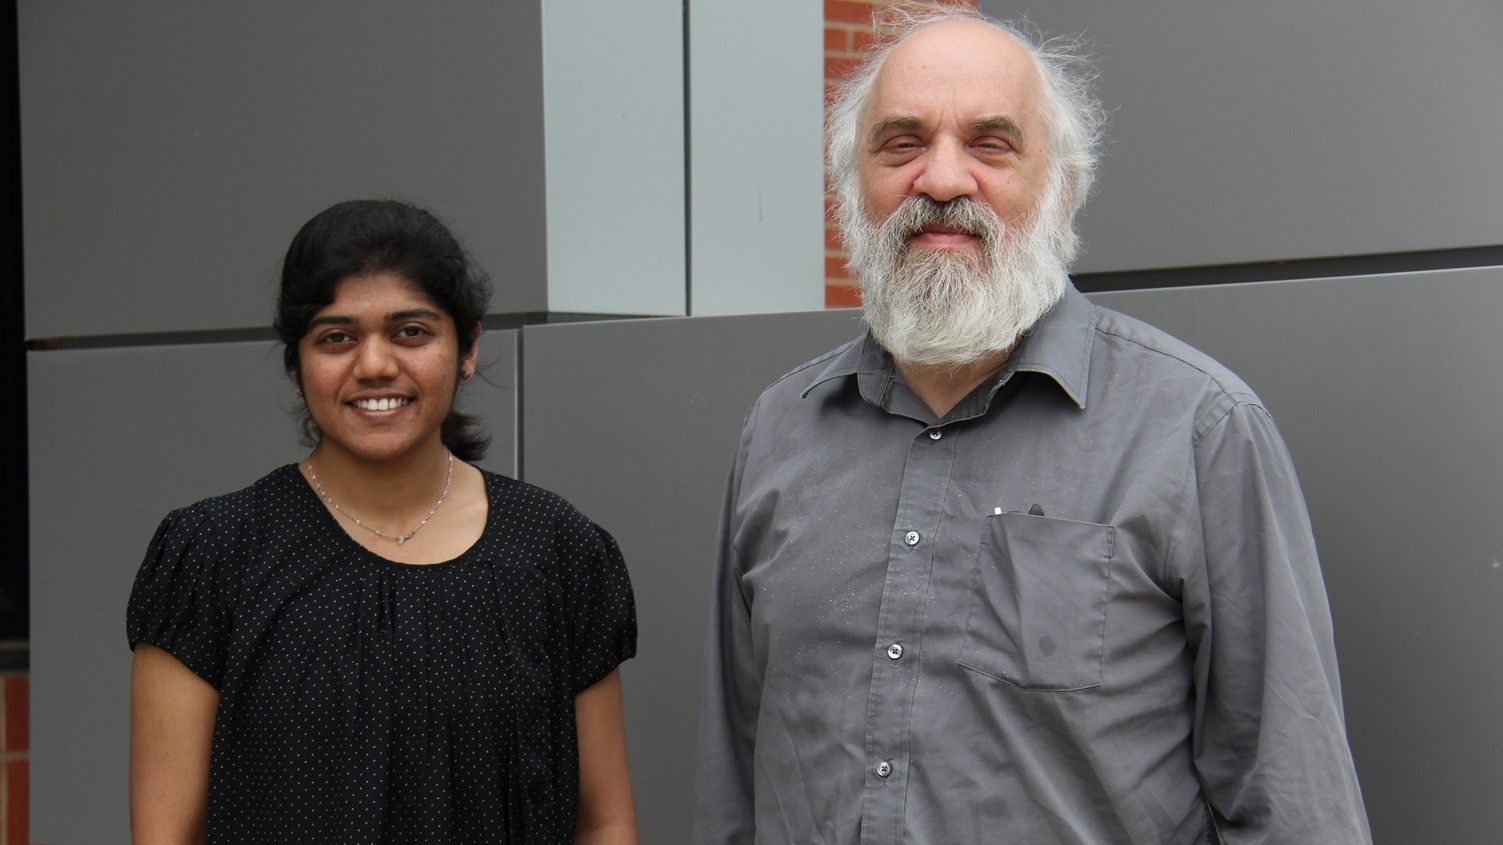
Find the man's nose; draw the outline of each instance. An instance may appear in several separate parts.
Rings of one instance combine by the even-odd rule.
[[[972,162],[957,142],[946,141],[934,143],[927,152],[923,168],[914,183],[914,190],[938,202],[947,202],[958,197],[975,197],[978,187],[978,183],[971,169]]]

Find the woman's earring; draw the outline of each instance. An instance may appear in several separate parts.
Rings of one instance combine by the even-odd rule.
[[[467,382],[471,378],[472,374],[468,369],[461,369],[459,374],[461,382]]]

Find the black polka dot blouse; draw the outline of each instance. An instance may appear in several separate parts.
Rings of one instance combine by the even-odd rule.
[[[347,536],[291,464],[243,490],[175,511],[159,527],[136,579],[128,610],[128,641],[151,643],[168,651],[221,693],[212,744],[208,819],[210,843],[562,843],[571,841],[579,801],[574,696],[636,653],[634,595],[615,541],[556,494],[487,472],[489,515],[482,538],[458,559],[433,565],[405,565],[382,559]]]

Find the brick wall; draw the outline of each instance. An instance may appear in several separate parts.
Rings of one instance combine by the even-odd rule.
[[[861,52],[872,43],[874,35],[871,23],[873,10],[884,4],[884,0],[824,0],[824,71],[827,103],[834,83],[859,61]],[[846,258],[831,211],[832,200],[827,181],[825,235],[825,307],[849,307],[859,305],[859,291],[845,266]],[[941,0],[956,5],[975,7],[975,0]]]
[[[24,672],[7,672],[0,675],[0,729],[0,845],[27,845],[29,832],[29,676]]]

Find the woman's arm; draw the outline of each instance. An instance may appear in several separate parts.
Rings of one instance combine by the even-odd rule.
[[[130,794],[132,841],[137,845],[185,845],[205,842],[210,749],[219,695],[213,687],[164,650],[143,642],[136,644],[132,667],[131,700]]]
[[[580,807],[574,842],[585,845],[638,845],[635,813],[628,768],[620,673],[619,668],[576,696],[575,704],[580,764]]]

